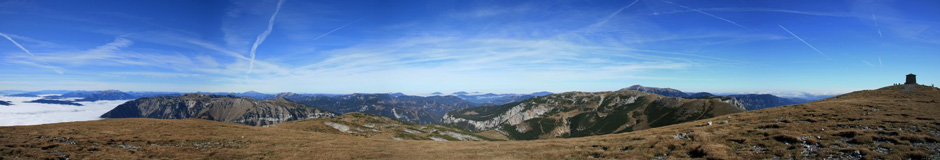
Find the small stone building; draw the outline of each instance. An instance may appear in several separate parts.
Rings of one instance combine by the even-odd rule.
[[[916,75],[915,75],[911,73],[906,76],[906,82],[903,84],[917,84],[916,81]]]

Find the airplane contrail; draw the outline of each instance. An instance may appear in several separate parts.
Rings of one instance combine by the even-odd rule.
[[[807,11],[789,10],[784,9],[764,8],[700,8],[693,10],[684,10],[656,13],[659,14],[671,14],[687,12],[691,12],[696,10],[701,11],[707,11],[730,12],[769,12],[784,13],[797,14],[819,16],[844,17],[851,17],[852,15],[845,13],[838,13],[816,12]]]
[[[866,60],[861,60],[862,62],[870,66],[871,67],[875,67],[875,66]]]
[[[603,20],[599,22],[596,26],[599,26],[604,24],[618,14],[624,10],[631,7],[632,6],[638,2],[639,2],[639,0],[635,0],[635,1],[619,9],[607,17]]]
[[[744,29],[751,30],[750,28],[746,27],[735,22],[718,16],[696,9],[693,9],[689,7],[666,1],[662,1],[664,2],[678,6],[689,10],[693,11],[709,16],[726,22],[742,28]]]
[[[275,11],[270,18],[267,27],[267,29],[258,36],[250,51],[250,59],[249,68],[246,74],[246,78],[252,71],[255,57],[257,48],[266,38],[271,32],[273,28],[275,18],[279,11],[283,3],[283,0],[279,0]]]
[[[829,57],[810,44],[804,40],[787,29],[781,25],[777,25],[781,28],[799,40],[805,44],[809,47],[811,48],[821,55],[829,59]]]
[[[32,56],[34,56],[30,51],[25,48],[20,44],[18,43],[9,36],[3,33],[0,33],[0,36],[2,36],[9,40],[10,41],[15,45],[25,52],[31,55]]]
[[[877,32],[879,36],[879,37],[883,38],[882,31],[879,25],[875,15],[876,14],[872,13],[872,18],[875,24],[876,29],[877,27]]]
[[[357,20],[346,24],[337,28],[320,35],[311,40],[316,40],[325,36],[339,30],[348,26],[362,20],[361,18]]]

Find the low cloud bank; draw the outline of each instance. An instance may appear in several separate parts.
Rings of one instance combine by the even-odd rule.
[[[43,124],[67,122],[95,120],[102,119],[98,117],[119,105],[130,100],[106,100],[91,102],[75,102],[83,105],[79,106],[54,104],[30,103],[23,102],[41,99],[41,97],[12,97],[0,96],[0,100],[9,101],[13,105],[5,106],[0,105],[0,126],[36,125]]]

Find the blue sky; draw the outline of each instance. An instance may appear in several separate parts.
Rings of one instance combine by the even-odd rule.
[[[35,90],[50,89],[162,91],[287,92],[317,93],[396,92],[423,94],[434,92],[472,91],[510,93],[617,90],[634,84],[721,93],[783,93],[790,92],[835,93],[874,88],[902,82],[905,74],[914,72],[923,84],[940,83],[940,62],[940,1],[738,1],[627,0],[615,1],[315,1],[288,0],[282,1],[64,1],[0,0],[0,89]]]

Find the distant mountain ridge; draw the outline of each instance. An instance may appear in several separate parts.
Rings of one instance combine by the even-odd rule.
[[[318,107],[341,114],[353,112],[359,112],[380,115],[407,122],[422,124],[439,123],[444,114],[449,111],[459,109],[473,107],[474,105],[455,96],[431,96],[427,97],[415,96],[411,96],[400,94],[389,94],[385,93],[377,94],[364,94],[360,93],[348,95],[335,96],[313,95],[304,95],[289,93],[282,93],[277,95],[291,100],[308,105]]]
[[[453,95],[477,105],[485,106],[490,105],[499,105],[516,102],[531,98],[533,97],[549,95],[554,93],[545,91],[530,93],[532,94],[496,94],[492,93],[480,94],[471,94],[463,91],[453,93]]]
[[[444,114],[452,110],[468,108],[484,105],[497,105],[515,102],[537,96],[542,96],[550,94],[552,92],[537,92],[530,94],[472,94],[465,92],[457,92],[453,95],[413,96],[400,93],[358,93],[342,95],[343,94],[301,94],[289,92],[285,92],[274,94],[265,94],[252,91],[241,93],[211,93],[218,95],[229,95],[237,97],[243,97],[261,100],[280,98],[286,98],[294,101],[300,103],[321,108],[333,112],[342,114],[346,113],[357,112],[380,115],[407,122],[422,124],[439,123]]]
[[[27,101],[23,103],[34,103],[53,104],[68,105],[79,106],[84,106],[81,104],[70,101],[55,100],[49,99],[36,99],[38,100]]]
[[[75,100],[78,101],[89,101],[108,100],[118,100],[135,99],[140,97],[138,96],[132,95],[127,93],[116,90],[107,90],[103,91],[93,92],[92,94],[85,96],[81,99]]]
[[[766,108],[813,102],[813,100],[794,98],[784,98],[769,94],[734,94],[719,96],[707,92],[687,93],[676,89],[668,88],[647,87],[639,85],[634,85],[624,89],[657,94],[671,97],[694,98],[704,98],[727,97],[735,98],[744,105],[747,110],[754,110]],[[816,96],[820,98],[825,96]]]
[[[453,110],[479,106],[480,104],[473,103],[456,96],[430,96],[426,97],[406,95],[402,93],[360,93],[344,95],[336,94],[301,94],[286,92],[275,94],[269,94],[251,91],[241,93],[221,92],[196,92],[200,94],[206,94],[248,98],[258,100],[273,100],[279,98],[286,98],[304,104],[321,108],[332,112],[341,113],[359,112],[386,116],[407,122],[423,124],[438,123],[446,112]],[[172,96],[180,96],[184,93],[172,92],[123,92],[116,90],[105,90],[101,91],[68,91],[60,95],[46,96],[42,99],[50,99],[58,101],[75,101],[120,100],[155,97]],[[489,105],[519,101],[532,96],[520,96],[513,94],[499,94]],[[81,98],[73,100],[60,100],[67,98]],[[542,92],[532,94],[547,94]]]
[[[80,99],[73,100],[77,102],[82,101],[90,101],[90,102],[102,100],[127,100],[132,99],[141,98],[141,96],[131,94],[117,90],[104,90],[100,91],[71,91],[60,95],[44,96],[43,99],[55,99],[76,98]]]
[[[13,94],[7,95],[5,96],[14,97],[38,97],[38,95],[29,93],[19,93],[17,94]]]
[[[647,87],[639,85],[634,85],[623,89],[644,92],[658,94],[663,96],[674,97],[688,97],[690,96],[686,93],[676,89],[668,88]]]
[[[782,106],[797,104],[803,103],[807,103],[809,101],[796,101],[791,99],[785,98],[781,98],[773,95],[767,94],[745,94],[741,95],[728,95],[728,97],[733,97],[739,100],[743,104],[745,105],[748,110],[754,110]]]
[[[171,119],[197,118],[225,122],[241,123],[251,125],[266,125],[295,120],[314,118],[336,117],[336,114],[313,107],[298,103],[282,98],[272,100],[260,101],[252,99],[227,96],[196,94],[185,94],[185,95],[173,97],[158,97],[142,98],[130,101],[120,105],[100,117],[105,118],[148,118]]]

